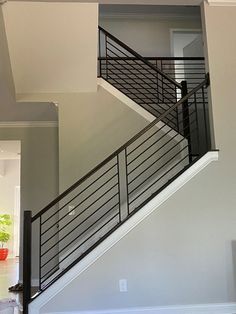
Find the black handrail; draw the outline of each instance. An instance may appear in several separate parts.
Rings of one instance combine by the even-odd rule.
[[[128,51],[138,59],[140,60],[149,67],[157,73],[159,74],[176,87],[180,89],[181,89],[181,85],[168,75],[163,72],[158,68],[153,65],[153,64],[146,60],[147,59],[143,57],[131,48],[121,41],[116,37],[107,31],[103,28],[99,26],[99,30],[101,31],[115,42]]]
[[[205,80],[202,82],[192,90],[185,96],[167,110],[159,117],[155,119],[149,124],[129,140],[104,160],[85,175],[57,197],[44,208],[38,212],[35,216],[32,217],[32,222],[33,222],[39,218],[43,214],[47,212],[51,207],[55,205],[76,188],[83,182],[91,176],[116,156],[130,145],[133,143],[156,124],[161,121],[170,113],[175,109],[186,102],[186,101],[200,89],[205,86],[207,87],[209,84],[209,74],[207,74]]]

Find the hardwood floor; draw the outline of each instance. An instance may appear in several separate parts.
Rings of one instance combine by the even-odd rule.
[[[16,300],[17,302],[21,304],[22,300],[22,293],[12,293],[8,292],[8,288],[13,285],[14,285],[18,282],[19,272],[19,262],[18,258],[13,258],[15,259],[8,259],[5,261],[0,261],[0,300],[7,298],[17,299]],[[14,314],[17,314],[22,313],[19,309],[15,308],[15,310]]]

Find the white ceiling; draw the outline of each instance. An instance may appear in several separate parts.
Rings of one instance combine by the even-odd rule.
[[[20,159],[20,155],[21,145],[20,141],[0,141],[0,160],[11,160]]]

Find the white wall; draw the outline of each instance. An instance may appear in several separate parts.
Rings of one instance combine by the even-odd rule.
[[[11,237],[9,243],[8,241],[7,246],[9,250],[9,254],[10,256],[14,256],[13,252],[14,240],[13,229],[14,231],[14,218],[15,196],[15,187],[20,185],[20,160],[4,160],[4,176],[0,177],[0,214],[10,214],[13,221],[12,227],[11,225],[10,229]]]
[[[235,226],[236,216],[235,206],[236,202],[235,192],[236,186],[235,141],[236,143],[235,122],[236,110],[235,104],[236,48],[236,42],[233,36],[233,30],[236,26],[236,7],[219,7],[209,6],[205,4],[204,11],[206,22],[206,33],[211,84],[212,103],[216,143],[216,147],[220,149],[220,159],[218,163],[212,164],[198,175],[173,196],[146,220],[131,232],[77,279],[75,279],[71,286],[63,291],[63,299],[69,301],[66,305],[66,310],[90,310],[159,305],[167,305],[236,302],[236,285],[235,252],[236,230]],[[61,311],[65,310],[62,300],[62,294],[58,294],[43,311],[54,311],[59,304]],[[128,278],[128,293],[119,293],[117,281],[122,278]],[[77,298],[71,297],[72,291],[76,291]]]
[[[150,57],[152,56],[167,57],[171,57],[171,44],[170,29],[201,29],[201,22],[200,18],[186,19],[162,17],[150,17],[136,18],[127,16],[127,18],[111,17],[113,18],[104,17],[100,17],[100,25],[112,34],[121,40],[139,53],[144,56]]]
[[[97,38],[97,4],[74,3],[26,2],[11,1],[4,4],[3,11],[10,56],[11,63],[16,93],[75,92],[96,90]]]
[[[177,32],[173,32],[172,37],[173,41],[172,39],[173,47],[172,45],[173,55],[176,57],[184,57],[184,51],[183,53],[184,48],[193,42],[195,42],[198,36],[202,37],[201,36],[201,33],[196,31],[194,32],[181,32],[175,31]],[[191,54],[185,54],[186,57],[194,57],[192,56],[202,57],[203,55],[203,46],[201,51],[200,51],[199,55],[196,55],[191,52]],[[201,40],[200,43],[202,43]],[[200,48],[202,46],[201,44]]]
[[[15,91],[12,73],[8,48],[4,22],[2,10],[3,6],[0,6],[0,43],[1,41],[0,50],[0,110],[1,114],[0,117],[0,121],[42,121],[40,120],[49,121],[53,121],[57,120],[57,110],[53,104],[41,103],[22,103],[19,105],[16,101],[14,95],[15,95]]]

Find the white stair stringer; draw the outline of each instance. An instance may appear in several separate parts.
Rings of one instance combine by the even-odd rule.
[[[184,172],[171,183],[169,185],[142,208],[109,236],[91,252],[78,263],[69,270],[45,291],[32,301],[29,305],[29,314],[39,314],[42,307],[46,304],[57,294],[67,286],[77,277],[81,274],[91,265],[104,254],[134,228],[155,210],[172,195],[176,192],[210,163],[218,160],[218,151],[212,151],[207,153]]]

